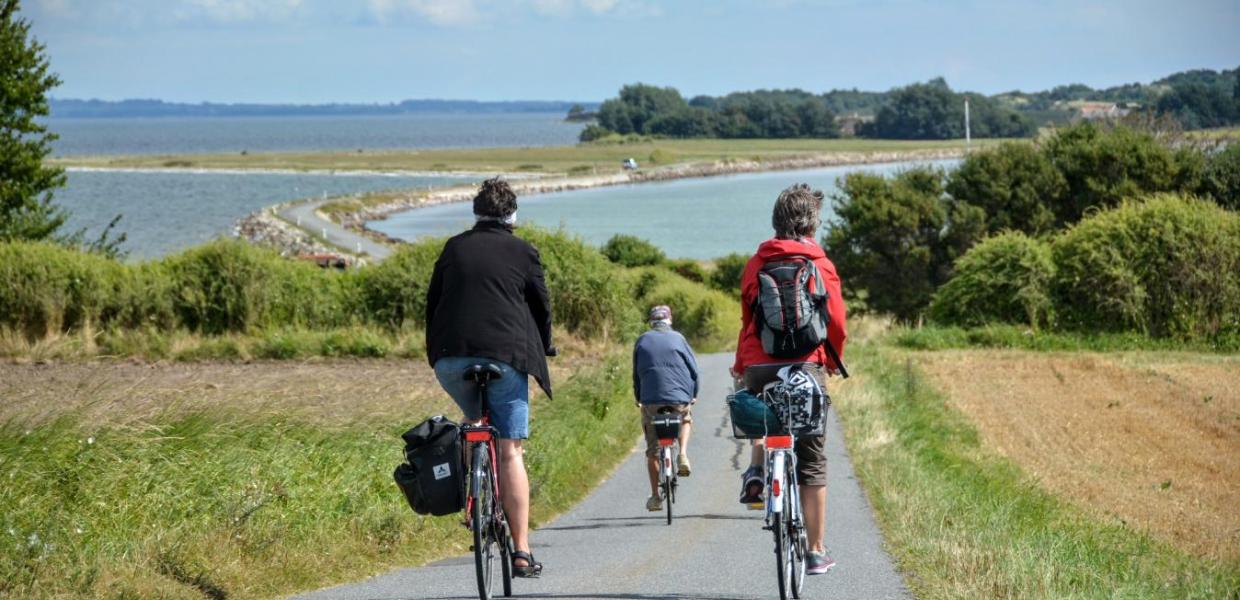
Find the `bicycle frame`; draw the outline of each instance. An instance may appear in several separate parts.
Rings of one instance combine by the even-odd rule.
[[[766,500],[767,523],[769,526],[772,516],[783,511],[782,501],[785,494],[790,495],[794,519],[800,520],[799,486],[795,476],[796,456],[792,449],[795,443],[794,437],[789,435],[772,436],[768,435],[765,439],[768,493]],[[792,481],[786,481],[786,467],[789,462],[792,466]]]

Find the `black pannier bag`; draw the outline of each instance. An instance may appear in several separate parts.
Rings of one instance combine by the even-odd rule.
[[[462,461],[462,449],[459,425],[440,415],[428,419],[404,433],[406,463],[399,465],[393,475],[412,509],[418,514],[440,516],[461,512],[464,507],[464,471]]]
[[[678,439],[681,426],[682,418],[678,415],[672,415],[664,414],[655,416],[651,422],[655,432],[656,439]]]

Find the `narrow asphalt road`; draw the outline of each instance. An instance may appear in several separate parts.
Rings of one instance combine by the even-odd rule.
[[[682,599],[745,600],[778,597],[772,534],[762,530],[761,511],[750,511],[738,503],[739,473],[747,465],[748,445],[732,439],[724,398],[730,387],[727,371],[732,355],[717,354],[700,357],[704,383],[695,412],[696,425],[689,447],[694,475],[681,481],[674,523],[668,527],[663,514],[644,511],[648,487],[641,453],[635,452],[587,500],[532,534],[534,554],[546,567],[541,579],[513,581],[514,597],[593,599]],[[832,411],[828,429],[827,451],[829,460],[827,547],[839,564],[827,574],[807,579],[805,598],[911,598],[884,548],[869,506],[856,481],[841,438],[841,431]],[[477,599],[472,553],[417,568],[402,569],[356,583],[330,588],[299,597],[309,600]]]
[[[319,206],[333,199],[294,203],[278,210],[279,216],[289,222],[297,225],[313,235],[324,235],[328,242],[351,253],[365,253],[376,261],[386,259],[392,252],[391,247],[354,232],[332,221],[320,217],[316,212]]]

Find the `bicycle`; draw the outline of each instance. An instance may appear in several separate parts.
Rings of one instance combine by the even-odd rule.
[[[467,456],[472,457],[466,501],[467,526],[473,532],[473,547],[480,600],[490,600],[495,552],[498,548],[501,560],[503,597],[511,597],[513,540],[504,510],[500,501],[502,497],[495,465],[497,431],[490,423],[488,407],[487,386],[489,382],[502,376],[502,371],[498,366],[488,363],[470,365],[464,372],[464,379],[476,382],[478,390],[482,416],[478,424],[461,426]]]
[[[667,524],[671,526],[673,519],[673,506],[678,485],[678,469],[674,459],[678,456],[679,436],[682,421],[682,417],[669,408],[661,408],[652,422],[659,445],[658,470],[660,492],[665,502]]]

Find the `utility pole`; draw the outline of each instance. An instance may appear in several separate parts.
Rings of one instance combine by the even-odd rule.
[[[970,123],[969,102],[967,94],[964,98],[964,121],[966,140],[966,149],[971,149],[971,138]]]

